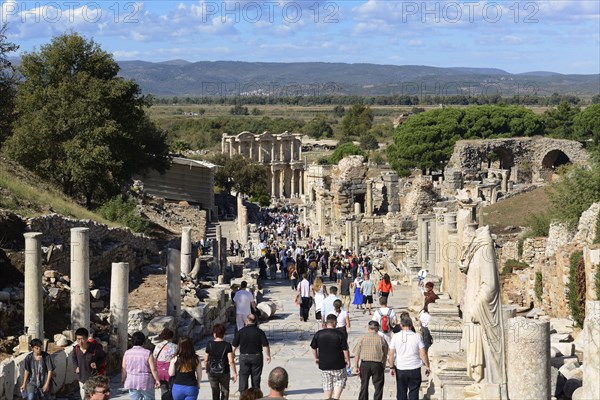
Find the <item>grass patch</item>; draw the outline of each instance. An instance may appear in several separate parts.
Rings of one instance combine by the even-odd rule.
[[[529,268],[529,264],[512,259],[510,259],[505,262],[502,272],[502,274],[509,274],[513,272],[515,270],[522,270],[528,268]]]
[[[135,202],[131,199],[125,200],[120,196],[116,196],[108,201],[98,208],[98,213],[108,220],[127,226],[135,232],[142,233],[148,233],[150,230],[150,223],[140,215]]]
[[[118,226],[97,214],[75,203],[69,198],[57,190],[52,188],[45,188],[35,187],[4,171],[0,175],[0,187],[3,193],[0,199],[0,207],[8,209],[25,217],[33,217],[54,212],[67,216],[79,219],[88,219],[112,226]]]
[[[511,226],[517,227],[528,225],[527,221],[532,215],[546,212],[552,207],[544,187],[534,190],[499,202],[483,209],[483,225],[490,225],[492,233],[501,233],[506,227]]]
[[[534,291],[536,299],[541,303],[543,291],[543,280],[542,273],[540,272],[536,272],[535,277]]]

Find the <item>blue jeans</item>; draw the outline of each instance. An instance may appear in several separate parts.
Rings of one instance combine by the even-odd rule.
[[[48,395],[48,394],[43,393],[40,388],[40,390],[32,391],[28,391],[27,394],[27,400],[38,400],[38,399],[42,400],[46,400],[49,398]]]
[[[199,390],[198,386],[190,386],[184,385],[174,384],[172,388],[172,392],[173,400],[197,400],[197,395],[198,397]]]
[[[155,400],[155,390],[153,387],[152,389],[142,390],[130,389],[129,391],[129,395],[131,400]]]

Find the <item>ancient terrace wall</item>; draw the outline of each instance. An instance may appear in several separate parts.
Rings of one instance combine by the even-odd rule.
[[[551,180],[555,168],[563,164],[572,163],[578,165],[587,165],[589,161],[588,153],[583,149],[582,144],[576,141],[538,137],[526,137],[524,138],[516,138],[481,140],[463,140],[456,142],[448,167],[466,173],[486,170],[495,176],[502,177],[513,183],[529,183],[541,180]]]
[[[231,157],[236,154],[240,154],[254,162],[269,166],[270,195],[278,198],[283,197],[287,198],[294,197],[304,194],[304,164],[302,157],[302,134],[293,134],[286,131],[280,134],[273,134],[266,132],[258,135],[245,131],[235,135],[223,134],[222,141],[222,153]]]

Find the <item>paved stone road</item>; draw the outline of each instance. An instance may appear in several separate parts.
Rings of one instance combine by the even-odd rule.
[[[314,362],[309,345],[313,335],[319,327],[314,319],[314,312],[311,312],[312,321],[306,322],[299,321],[298,308],[293,304],[294,293],[284,280],[268,281],[265,285],[265,297],[277,303],[277,312],[275,318],[259,326],[266,332],[271,345],[272,362],[264,367],[261,388],[266,395],[268,391],[267,378],[271,369],[277,366],[282,366],[287,370],[290,376],[290,384],[285,396],[289,399],[322,399],[321,377],[318,368]],[[370,316],[352,308],[350,315],[351,325],[349,332],[349,343],[351,352],[359,338],[366,332],[366,327]],[[401,310],[407,305],[410,295],[409,287],[397,287],[394,296],[390,296],[390,305],[396,310]],[[342,399],[357,399],[361,381],[357,375],[349,378],[347,386],[342,395]],[[395,380],[386,372],[384,399],[395,399]],[[115,376],[113,380],[113,389],[111,398],[122,399],[128,399],[128,395],[121,387],[119,377]],[[205,374],[198,399],[211,399],[210,387]],[[238,399],[237,384],[232,383],[230,399]],[[226,336],[226,340],[231,341],[233,337],[233,328],[230,328]],[[202,353],[207,339],[201,343],[200,349]],[[373,392],[371,384],[370,394],[372,398]],[[161,398],[157,390],[157,399]]]

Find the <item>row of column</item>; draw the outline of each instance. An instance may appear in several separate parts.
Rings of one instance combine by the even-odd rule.
[[[240,154],[260,163],[277,161],[286,162],[298,161],[302,159],[302,150],[301,143],[293,139],[277,141],[261,141],[255,142],[253,139],[236,141],[234,137],[228,140],[228,152],[229,156],[236,154]],[[289,142],[289,153],[285,150],[287,143],[285,142]],[[258,147],[258,157],[256,157],[255,151],[255,147]],[[225,153],[225,148],[223,145],[222,152]]]
[[[292,197],[298,195],[300,196],[304,194],[304,174],[302,168],[293,168],[289,169],[286,167],[280,167],[276,169],[271,166],[271,196],[278,197],[282,197],[285,193],[285,197]],[[285,183],[290,182],[289,185]]]
[[[71,261],[70,271],[71,301],[71,327],[74,331],[79,328],[90,330],[89,247],[89,228],[71,228]],[[42,233],[38,232],[24,233],[25,241],[25,289],[24,312],[24,326],[27,334],[40,339],[44,339],[44,316],[43,301],[41,243]],[[127,348],[127,326],[129,279],[129,263],[113,263],[111,274],[110,311],[111,334],[116,334],[119,339],[119,351],[124,352]]]

